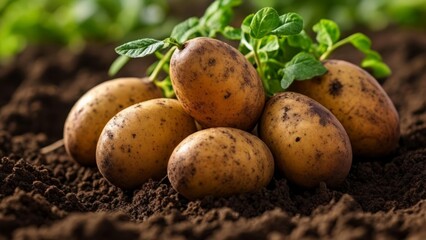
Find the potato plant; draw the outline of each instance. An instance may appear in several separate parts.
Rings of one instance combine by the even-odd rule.
[[[167,165],[168,177],[174,189],[190,200],[207,196],[226,196],[254,191],[266,186],[271,181],[274,164],[283,176],[302,187],[311,188],[323,182],[332,187],[340,185],[349,173],[354,155],[380,157],[394,152],[399,135],[399,119],[394,107],[384,91],[372,76],[354,65],[336,60],[327,60],[333,51],[344,44],[351,44],[365,55],[361,65],[371,70],[376,77],[384,77],[390,74],[390,70],[378,53],[371,49],[371,43],[367,36],[357,33],[341,39],[339,28],[334,22],[324,19],[314,25],[315,41],[303,30],[303,19],[296,13],[279,14],[275,9],[267,7],[247,16],[238,28],[229,25],[234,7],[242,2],[235,0],[219,0],[212,3],[203,16],[190,18],[176,26],[169,37],[163,40],[145,38],[125,43],[115,49],[121,55],[111,68],[111,72],[116,72],[129,59],[154,54],[159,58],[148,70],[150,81],[163,90],[163,95],[171,100],[176,106],[160,110],[158,100],[149,100],[129,107],[119,112],[105,125],[97,144],[96,155],[98,167],[103,175],[112,183],[123,188],[135,188],[148,179],[161,177]],[[237,41],[238,49],[216,38],[219,33],[228,41]],[[167,114],[168,110],[178,108],[180,119]],[[257,123],[260,140],[250,132]],[[165,128],[165,122],[172,125]],[[194,121],[198,124],[197,130]]]

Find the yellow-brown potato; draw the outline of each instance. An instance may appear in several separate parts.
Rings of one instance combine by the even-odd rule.
[[[121,111],[117,114],[108,122],[100,135],[96,151],[96,162],[99,170],[104,177],[113,184],[124,189],[132,189],[142,184],[150,178],[157,179],[166,176],[167,162],[174,148],[187,136],[196,131],[195,121],[184,111],[180,103],[174,99],[169,99],[162,98],[145,101],[131,106]]]
[[[398,144],[400,133],[398,113],[389,97],[383,89],[371,75],[354,64],[340,60],[329,60],[324,62],[324,64],[328,71],[325,75],[306,81],[297,81],[292,85],[291,90],[304,94],[316,100],[330,110],[340,121],[348,133],[352,146],[354,155],[366,157],[377,157],[384,156],[394,151]]]
[[[70,157],[82,165],[94,166],[96,162],[95,158],[96,146],[100,133],[105,125],[116,113],[125,108],[136,103],[155,98],[162,98],[162,90],[147,79],[133,78],[119,78],[101,83],[88,91],[77,101],[69,113],[64,125],[64,142],[66,150]]]
[[[324,182],[330,186],[336,186],[343,182],[350,170],[352,162],[352,152],[349,138],[343,127],[333,114],[323,106],[317,102],[304,95],[292,92],[284,92],[274,96],[267,102],[258,127],[260,137],[267,145],[273,154],[277,168],[291,181],[303,187],[316,187],[320,182]]]
[[[252,192],[260,189],[268,184],[273,176],[274,168],[274,164],[272,154],[265,144],[257,137],[244,131],[233,128],[211,128],[199,131],[187,137],[176,147],[171,156],[168,165],[168,176],[172,186],[175,190],[187,198],[192,199],[201,198],[207,196],[215,196],[219,197],[248,192]]]
[[[177,97],[182,103],[185,110],[205,128],[210,127],[231,127],[246,130],[252,129],[255,125],[262,111],[265,100],[265,95],[262,83],[255,69],[238,50],[227,44],[219,40],[203,37],[187,40],[182,50],[176,50],[172,56],[170,66],[170,76]]]

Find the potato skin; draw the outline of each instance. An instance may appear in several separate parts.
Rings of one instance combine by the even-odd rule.
[[[261,80],[255,69],[245,58],[240,52],[231,46],[219,40],[203,37],[199,37],[185,42],[183,50],[176,50],[172,56],[170,67],[170,76],[177,97],[182,103],[185,110],[205,128],[212,127],[231,127],[245,130],[249,130],[253,128],[261,114],[265,101],[265,94]]]
[[[349,138],[343,127],[331,112],[317,102],[301,94],[290,92],[284,92],[274,96],[267,102],[258,127],[260,137],[267,145],[273,154],[277,168],[291,181],[300,186],[308,188],[318,186],[320,182],[324,182],[328,185],[333,187],[342,183],[348,174],[352,163],[352,152]]]
[[[65,122],[63,135],[64,137],[64,144],[67,152],[70,157],[82,165],[95,166],[96,162],[95,158],[96,146],[99,136],[103,128],[108,121],[112,117],[121,110],[133,104],[147,100],[162,97],[162,90],[147,79],[133,78],[118,78],[101,83],[88,91],[76,102],[70,111]]]
[[[352,63],[340,60],[326,60],[323,65],[329,70],[325,75],[306,81],[297,81],[292,85],[291,90],[308,96],[316,100],[330,110],[339,120],[345,128],[350,138],[354,154],[363,157],[381,157],[389,154],[396,149],[399,140],[400,134],[399,116],[392,102],[384,90],[370,74]]]
[[[168,176],[173,188],[188,199],[195,199],[204,197],[209,195],[219,197],[242,193],[255,191],[267,185],[270,181],[273,175],[274,169],[274,164],[272,154],[265,144],[260,139],[253,135],[241,130],[232,128],[224,128],[220,127],[201,130],[187,137],[176,147],[171,156],[168,165]]]
[[[157,179],[165,176],[167,172],[167,162],[174,148],[186,137],[197,130],[194,120],[183,110],[181,105],[177,100],[161,98],[147,101],[133,105],[121,111],[117,114],[107,123],[100,136],[96,151],[96,162],[99,170],[104,177],[113,184],[124,189],[132,189],[142,184],[146,181],[151,178]]]

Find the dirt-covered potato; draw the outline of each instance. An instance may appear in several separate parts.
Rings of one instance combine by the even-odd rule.
[[[399,116],[392,102],[386,93],[376,80],[368,73],[354,64],[340,60],[328,60],[323,63],[328,70],[325,75],[306,81],[297,81],[292,85],[291,90],[304,94],[316,100],[330,110],[339,120],[345,128],[350,138],[354,154],[355,155],[366,157],[378,157],[386,155],[392,152],[397,146],[400,134],[399,121]]]
[[[333,114],[323,106],[310,98],[298,93],[290,92],[284,92],[274,96],[267,102],[258,127],[260,137],[267,145],[273,154],[277,168],[291,181],[303,187],[316,187],[320,182],[324,182],[330,186],[336,186],[343,182],[349,172],[352,162],[352,152],[349,138],[343,127]]]
[[[95,166],[96,162],[95,158],[96,146],[100,133],[105,125],[116,113],[125,108],[136,103],[155,98],[163,97],[161,89],[147,79],[133,78],[118,78],[101,83],[88,91],[76,102],[69,113],[65,123],[63,136],[66,150],[71,158],[83,165]]]
[[[146,101],[133,105],[119,112],[108,122],[100,135],[96,151],[96,162],[99,170],[104,177],[113,184],[124,189],[130,189],[138,186],[151,178],[157,179],[166,176],[167,162],[173,150],[183,139],[197,130],[195,122],[183,109],[180,103],[174,99],[159,98]]]
[[[177,97],[182,103],[185,110],[204,127],[230,127],[248,130],[254,127],[262,111],[265,100],[265,95],[262,83],[255,69],[238,50],[223,42],[215,39],[202,37],[188,40],[184,45],[183,49],[175,51],[171,58],[170,71],[171,80]]]
[[[255,191],[267,185],[270,181],[273,175],[274,169],[274,164],[272,154],[265,144],[257,137],[242,130],[231,128],[211,128],[199,131],[187,137],[176,147],[171,156],[168,165],[168,177],[173,188],[187,198],[192,199],[200,198],[206,196],[227,196],[242,193]]]

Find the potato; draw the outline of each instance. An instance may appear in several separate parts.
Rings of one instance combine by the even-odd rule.
[[[398,113],[389,97],[383,89],[371,75],[354,64],[340,60],[329,60],[324,62],[324,65],[329,71],[324,75],[308,81],[297,81],[292,85],[291,90],[304,94],[316,100],[330,110],[340,121],[348,133],[353,149],[354,155],[365,157],[379,157],[387,155],[396,149],[398,143],[400,134],[399,119]]]
[[[91,89],[82,96],[75,104],[69,113],[64,125],[64,142],[66,150],[71,158],[83,165],[95,166],[96,162],[95,158],[96,146],[99,136],[103,128],[108,121],[112,117],[121,110],[133,104],[150,99],[162,97],[162,91],[155,85],[147,79],[133,78],[120,78],[108,81],[100,84]]]
[[[258,126],[259,134],[260,138],[267,144],[273,154],[277,168],[291,181],[300,186],[308,188],[318,186],[321,181],[332,187],[341,184],[349,173],[352,162],[352,151],[349,138],[343,127],[333,114],[323,106],[312,99],[301,94],[290,92],[284,92],[274,96],[268,101],[266,105]]]
[[[184,45],[183,49],[175,51],[171,58],[170,69],[170,77],[177,97],[182,103],[185,110],[205,128],[212,127],[231,127],[245,130],[249,130],[253,128],[261,114],[265,100],[265,95],[262,83],[255,69],[238,50],[227,44],[219,40],[203,37],[188,40]]]
[[[168,165],[168,177],[173,188],[188,199],[192,199],[201,198],[209,195],[219,197],[248,192],[252,192],[260,189],[268,184],[273,176],[274,168],[274,164],[272,154],[265,144],[257,137],[240,129],[219,127],[206,129],[197,132],[184,139],[174,150],[170,158]]]
[[[157,179],[166,176],[167,170],[167,162],[174,148],[186,137],[197,130],[194,120],[183,110],[181,105],[177,100],[161,98],[147,101],[133,105],[121,111],[110,120],[103,129],[99,139],[96,151],[96,161],[98,168],[101,173],[108,181],[117,186],[124,189],[132,189],[142,184],[150,178]]]

